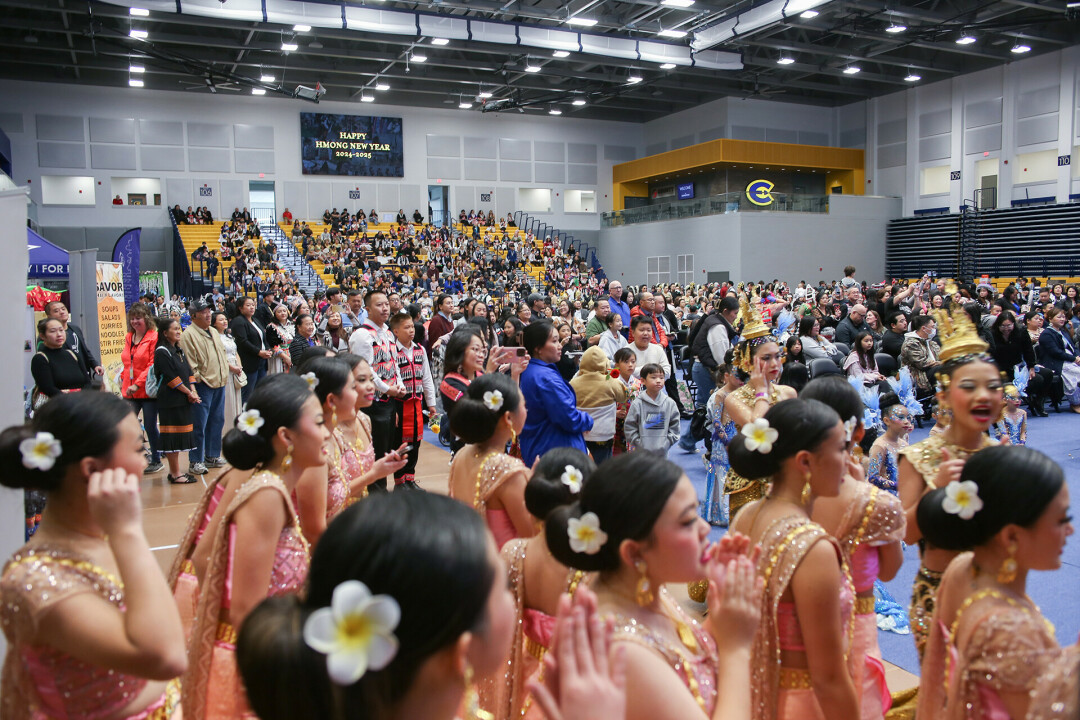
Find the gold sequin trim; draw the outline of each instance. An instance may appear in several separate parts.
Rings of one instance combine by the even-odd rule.
[[[220,622],[218,626],[215,640],[218,642],[231,645],[235,645],[237,641],[237,633],[231,624],[224,622]]]
[[[31,564],[37,562],[45,564],[55,564],[96,575],[109,582],[122,591],[124,587],[123,582],[113,574],[88,561],[75,560],[68,558],[60,558],[45,554],[34,554],[24,555],[11,561],[11,566]]]
[[[812,689],[811,677],[808,670],[804,669],[788,668],[780,667],[779,688],[787,690]]]
[[[806,523],[791,530],[774,548],[769,557],[767,566],[764,569],[763,574],[767,586],[773,572],[780,556],[793,541],[800,535],[817,527],[817,526],[811,523]]]
[[[875,598],[871,596],[872,597],[857,597],[854,606],[854,614],[859,615],[871,615],[875,613]]]
[[[528,653],[539,661],[542,661],[545,653],[546,653],[546,648],[533,639],[526,636],[524,639],[524,648]]]

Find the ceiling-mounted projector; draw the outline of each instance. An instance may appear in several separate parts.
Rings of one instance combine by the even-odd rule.
[[[313,88],[302,85],[297,85],[294,91],[294,96],[300,98],[309,100],[318,103],[320,97],[326,94],[326,89],[319,83]]]

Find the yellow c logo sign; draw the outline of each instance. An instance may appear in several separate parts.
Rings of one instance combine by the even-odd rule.
[[[749,201],[754,204],[760,206],[766,206],[772,203],[774,199],[771,192],[775,184],[763,179],[752,181],[746,188],[746,195]]]

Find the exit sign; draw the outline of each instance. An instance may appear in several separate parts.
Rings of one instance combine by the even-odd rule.
[[[1071,165],[1071,155],[1058,155],[1057,162],[1058,166],[1067,166]]]

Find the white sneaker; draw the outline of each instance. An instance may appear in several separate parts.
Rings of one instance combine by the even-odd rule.
[[[189,468],[189,473],[201,475],[207,474],[208,470],[204,463],[193,463]]]

